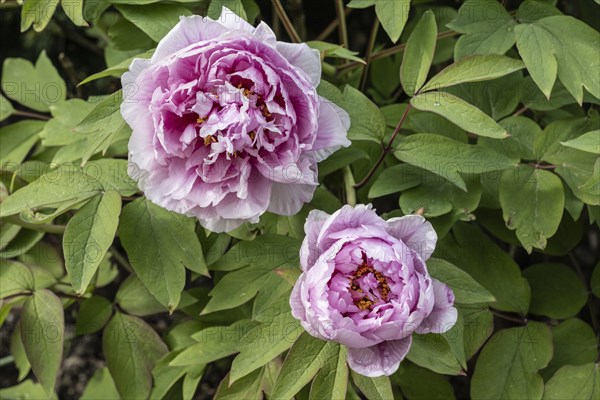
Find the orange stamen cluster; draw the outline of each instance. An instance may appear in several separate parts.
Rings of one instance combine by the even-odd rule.
[[[351,289],[359,293],[364,293],[357,282],[359,278],[366,274],[371,273],[374,275],[378,283],[378,288],[382,296],[382,300],[386,301],[390,292],[390,288],[385,276],[368,264],[365,253],[363,253],[363,262],[358,267],[350,279],[351,283]],[[365,295],[361,298],[354,301],[354,304],[361,310],[369,309],[374,305],[374,301]]]

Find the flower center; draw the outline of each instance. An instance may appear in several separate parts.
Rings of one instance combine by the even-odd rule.
[[[371,309],[373,305],[382,301],[387,301],[390,288],[386,278],[382,273],[376,270],[367,260],[366,254],[362,251],[362,257],[363,261],[350,276],[350,288],[354,304],[361,310]]]

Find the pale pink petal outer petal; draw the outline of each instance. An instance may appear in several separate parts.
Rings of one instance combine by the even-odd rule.
[[[347,138],[347,132],[350,126],[350,119],[347,112],[326,99],[321,97],[321,101],[319,110],[318,127],[317,135],[312,147],[315,151],[317,162],[324,160],[330,155],[342,147],[347,147],[352,144]]]
[[[412,341],[412,337],[410,336],[400,340],[386,341],[376,345],[366,348],[357,349],[353,348],[348,348],[348,362],[351,369],[360,374],[369,377],[389,376],[395,372],[399,367],[400,363],[405,357],[409,351]]]
[[[416,330],[416,332],[420,334],[435,333],[443,333],[451,329],[457,321],[457,309],[453,306],[455,298],[451,289],[443,283],[433,278],[432,277],[432,282],[434,298],[434,305],[431,313],[427,316]]]
[[[320,81],[321,75],[321,63],[319,51],[311,48],[305,43],[298,44],[282,42],[277,42],[276,49],[293,65],[305,73],[309,78],[309,82],[315,87],[317,87]]]
[[[306,271],[314,264],[319,257],[321,251],[326,249],[318,249],[317,240],[324,223],[331,215],[319,210],[311,210],[304,225],[304,230],[306,235],[300,250],[300,259],[302,270]]]
[[[286,216],[291,216],[299,212],[305,203],[311,202],[316,186],[317,185],[303,184],[295,184],[273,183],[271,193],[271,199],[269,203],[268,210],[270,212]]]
[[[180,17],[180,21],[159,43],[151,59],[154,64],[157,61],[161,60],[190,45],[214,38],[233,30],[238,30],[253,33],[255,28],[235,13],[224,6],[219,17],[216,21],[208,17],[192,16],[184,16]]]
[[[424,217],[417,215],[406,215],[406,216],[394,218],[387,220],[388,226],[388,233],[405,243],[410,248],[418,253],[423,261],[428,260],[435,249],[437,239],[437,235],[430,222],[426,221]]]

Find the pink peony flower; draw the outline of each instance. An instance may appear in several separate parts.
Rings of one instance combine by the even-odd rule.
[[[306,45],[278,42],[270,28],[264,22],[255,28],[224,7],[219,21],[197,16],[185,17],[161,40],[151,59],[135,59],[122,78],[124,93],[121,114],[133,130],[129,145],[130,173],[150,200],[166,209],[196,217],[204,227],[213,231],[230,231],[245,222],[258,222],[260,215],[267,211],[285,215],[296,214],[305,202],[310,201],[317,185],[317,163],[341,147],[351,144],[346,137],[350,122],[347,112],[316,94],[316,88],[320,81],[321,67],[319,53]]]
[[[359,205],[355,207],[346,206],[331,215],[315,210],[311,211],[305,224],[306,235],[299,255],[303,271],[294,287],[290,301],[293,315],[312,336],[341,343],[349,348],[348,357],[349,366],[358,373],[371,377],[393,374],[409,350],[413,334],[442,333],[450,329],[457,321],[457,310],[453,307],[454,295],[446,285],[430,277],[425,264],[435,247],[437,236],[430,223],[420,216],[412,215],[384,220],[375,213],[370,206]]]

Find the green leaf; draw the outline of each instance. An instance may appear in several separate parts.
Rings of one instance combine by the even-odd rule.
[[[31,368],[48,395],[53,392],[62,358],[64,337],[64,316],[62,303],[58,297],[48,290],[41,290],[35,292],[25,303],[21,317],[21,337]]]
[[[23,120],[7,126],[0,128],[0,164],[3,169],[14,169],[15,164],[20,164],[25,158],[32,148],[39,141],[39,133],[44,126],[44,122],[32,120]]]
[[[503,5],[494,0],[466,0],[458,11],[458,17],[445,26],[455,31],[463,34],[458,40],[455,47],[454,54],[455,59],[458,60],[466,56],[477,54],[505,54],[515,43],[515,37],[513,29],[516,24],[513,18],[506,10]]]
[[[596,98],[600,98],[600,77],[594,71],[600,70],[600,33],[583,22],[572,17],[559,15],[547,17],[529,24],[521,24],[515,27],[515,31],[518,50],[532,78],[548,99],[549,98],[557,76],[574,98],[581,105],[584,97],[583,86]]]
[[[351,146],[352,147],[342,148],[334,153],[325,160],[319,163],[318,168],[319,177],[324,177],[353,163],[358,160],[365,159],[369,159],[368,153],[360,148]]]
[[[520,60],[505,56],[491,54],[493,55],[476,55],[467,57],[445,68],[440,72],[429,80],[422,89],[422,92],[444,88],[468,82],[478,82],[492,80],[507,75],[524,68],[524,63]]]
[[[393,43],[396,43],[400,37],[408,19],[410,10],[410,0],[375,0],[375,9],[377,17]]]
[[[471,384],[471,396],[474,400],[495,398],[510,399],[541,399],[544,389],[543,379],[537,372],[546,366],[552,357],[552,337],[550,331],[546,325],[536,322],[530,322],[524,327],[505,329],[496,333],[483,349],[477,361]]]
[[[207,15],[211,18],[218,20],[221,15],[223,7],[226,7],[234,13],[235,15],[240,17],[247,21],[248,19],[242,0],[211,0],[208,9]],[[225,15],[223,18],[227,18]]]
[[[115,301],[125,312],[138,316],[143,316],[150,315],[166,311],[166,309],[149,291],[139,278],[138,279],[134,273],[121,283],[115,297]]]
[[[406,397],[411,400],[451,400],[455,399],[454,391],[450,383],[441,376],[427,369],[418,366],[409,362],[402,362],[398,371],[391,376],[391,380],[399,386]]]
[[[142,6],[132,5],[118,5],[117,8],[123,15],[127,19],[139,28],[157,43],[179,22],[180,16],[189,16],[193,14],[187,8],[173,4],[156,3]]]
[[[494,330],[493,316],[487,306],[477,305],[458,305],[459,313],[463,318],[463,339],[465,351],[465,356],[467,360],[471,359],[479,350],[491,335]]]
[[[21,328],[20,324],[17,324],[11,336],[10,341],[10,353],[14,358],[14,363],[19,372],[18,380],[19,382],[26,378],[31,370],[31,366],[27,358],[27,357],[21,336]]]
[[[521,163],[517,168],[505,171],[502,175],[499,187],[499,197],[503,212],[503,217],[507,227],[516,230],[517,237],[526,250],[531,253],[533,247],[542,249],[546,247],[547,239],[556,233],[562,217],[564,206],[564,191],[561,181],[554,173]]]
[[[420,366],[441,374],[454,375],[464,375],[463,369],[455,354],[454,354],[448,341],[444,336],[437,334],[427,334],[425,335],[413,335],[412,342],[407,358],[412,362]]]
[[[68,101],[64,101],[54,104],[49,107],[53,118],[45,123],[40,133],[40,137],[44,146],[62,146],[72,143],[77,140],[77,136],[74,132],[75,128],[94,108],[95,104],[91,102],[78,99],[69,99]]]
[[[394,399],[390,379],[386,376],[382,376],[374,378],[367,377],[352,371],[351,372],[352,380],[368,400],[390,400]]]
[[[75,326],[75,335],[82,335],[96,332],[102,329],[110,319],[113,311],[112,304],[105,298],[101,296],[94,296],[83,301],[80,306]]]
[[[164,398],[172,387],[180,380],[181,380],[186,373],[186,368],[178,367],[174,367],[170,365],[170,361],[178,354],[176,351],[168,353],[156,363],[152,371],[153,379],[153,386],[150,398],[152,400],[159,400]]]
[[[550,400],[575,399],[597,400],[600,396],[600,364],[592,362],[581,366],[574,366],[568,365],[563,367],[547,382],[544,393],[543,400]]]
[[[596,130],[584,134],[574,139],[565,142],[561,142],[562,145],[583,151],[596,154],[600,154],[600,130]]]
[[[237,400],[241,399],[254,400],[261,400],[263,397],[261,387],[261,383],[264,373],[264,369],[260,368],[240,379],[232,383],[231,383],[229,374],[222,380],[217,389],[214,399],[217,400]]]
[[[501,141],[483,137],[478,139],[478,144],[504,154],[512,159],[535,160],[536,156],[534,150],[534,143],[537,138],[542,135],[542,130],[536,122],[529,118],[521,116],[516,116],[503,119],[499,123],[507,132],[511,136]]]
[[[30,291],[34,289],[34,278],[30,269],[25,265],[19,262],[4,259],[0,259],[0,281],[3,283],[0,286],[0,298],[4,298],[16,294]]]
[[[65,99],[67,94],[65,82],[60,76],[46,55],[45,51],[42,51],[37,60],[35,66],[27,60],[18,58],[7,58],[4,62],[2,76],[2,89],[7,97],[27,107],[37,111],[48,112],[50,105],[57,103]]]
[[[560,368],[566,365],[579,365],[595,361],[598,353],[598,340],[594,331],[591,326],[581,320],[576,318],[572,318],[564,321],[558,325],[552,327],[553,349],[553,357],[549,365],[540,372],[546,381]]]
[[[442,116],[463,129],[474,134],[500,139],[508,137],[506,130],[499,125],[490,117],[476,107],[453,95],[443,92],[431,92],[420,94],[412,98],[410,102],[412,106],[419,110],[432,112]]]
[[[369,191],[368,198],[376,198],[403,191],[419,185],[421,182],[425,173],[422,169],[410,164],[400,164],[385,169],[377,178],[373,183]]]
[[[114,382],[107,367],[102,367],[104,368],[97,369],[94,374],[88,382],[80,400],[96,400],[101,398],[107,400],[117,400],[120,398]]]
[[[60,208],[66,206],[71,206],[82,202],[92,197],[100,192],[104,189],[102,184],[97,180],[79,170],[65,166],[60,166],[55,169],[45,174],[30,184],[16,191],[3,201],[0,211],[0,217],[4,217],[22,212],[28,212],[39,208],[52,207]]]
[[[35,31],[39,32],[44,29],[51,19],[60,0],[36,0],[34,1],[28,1],[23,4],[21,12],[21,32],[25,32],[32,24]]]
[[[484,235],[475,227],[464,223],[454,224],[453,230],[454,236],[449,235],[439,242],[434,256],[438,257],[442,256],[450,262],[469,273],[472,277],[493,295],[498,300],[489,306],[502,311],[518,312],[524,315],[528,312],[530,297],[530,290],[527,280],[523,278],[519,267],[510,255],[501,250],[497,245]]]
[[[11,387],[5,388],[0,389],[0,395],[2,399],[26,399],[30,398],[41,399],[57,399],[56,394],[55,396],[54,392],[50,398],[41,385],[30,380],[26,380],[21,383],[17,385]]]
[[[206,267],[203,261],[202,249],[195,233],[196,220],[182,215],[167,211],[144,198],[140,198],[124,206],[119,227],[119,235],[133,268],[137,275],[155,297],[172,312],[176,308],[185,284],[185,266],[196,272],[207,273]]]
[[[5,98],[1,93],[0,95],[0,122],[3,121],[13,114],[14,110],[15,111],[12,105],[9,100]]]
[[[100,264],[113,241],[117,229],[121,207],[121,197],[116,191],[110,190],[96,196],[79,210],[68,222],[63,238],[63,250],[65,258],[65,264],[73,289],[80,295],[84,293],[95,274]]]
[[[69,18],[75,25],[87,27],[88,25],[83,16],[83,0],[70,0],[64,1],[64,0],[60,3],[65,13]]]
[[[355,52],[345,48],[343,46],[331,43],[320,41],[307,41],[306,44],[315,49],[319,50],[322,59],[329,57],[333,58],[350,60],[358,62],[363,64],[367,64],[363,59],[357,56],[358,52]]]
[[[138,58],[146,59],[151,57],[155,50],[156,49],[152,49],[145,52],[129,58],[115,65],[97,73],[91,75],[86,78],[77,85],[80,86],[89,82],[106,77],[120,77],[124,72],[128,71],[133,59]]]
[[[184,366],[206,364],[234,354],[237,352],[239,341],[249,329],[258,324],[247,320],[240,320],[228,326],[214,326],[203,329],[193,334],[192,337],[196,343],[189,345],[169,363],[173,366]]]
[[[351,125],[348,131],[348,139],[353,140],[367,140],[381,143],[385,135],[386,122],[383,115],[377,106],[362,93],[349,85],[346,85],[343,92],[343,102],[335,102],[349,113],[351,121]],[[320,85],[324,85],[322,81]]]
[[[335,349],[329,352],[328,357],[324,361],[323,367],[319,371],[312,382],[309,396],[309,400],[318,400],[323,399],[342,400],[346,398],[349,371],[347,364],[347,349],[341,345],[334,345]]]
[[[564,319],[575,316],[587,302],[587,292],[581,280],[573,270],[565,265],[556,263],[539,263],[531,266],[523,271],[523,275],[529,282],[531,289],[531,301],[529,313],[547,316],[554,319]]]
[[[423,15],[409,37],[404,53],[400,71],[400,81],[405,92],[408,96],[412,96],[421,89],[427,78],[428,73],[431,66],[435,50],[437,33],[437,27],[434,13],[428,9]]]
[[[496,300],[493,295],[480,285],[467,273],[450,263],[444,260],[436,258],[432,258],[427,261],[428,270],[431,276],[448,285],[453,291],[457,303],[468,304],[492,302]]]
[[[152,377],[151,372],[157,360],[167,353],[168,349],[154,330],[145,322],[138,318],[117,312],[111,319],[103,332],[103,353],[106,359],[107,365],[120,396],[127,399],[145,399],[149,396],[152,386]]]
[[[314,338],[305,332],[296,340],[287,355],[273,389],[272,397],[278,399],[287,399],[291,398],[303,388],[306,384],[310,382],[331,355],[331,353],[338,353],[338,344],[317,339]]]
[[[466,185],[459,173],[476,174],[507,169],[516,164],[516,160],[508,158],[504,155],[480,146],[462,143],[439,135],[422,133],[408,136],[400,141],[394,154],[400,160],[430,171],[466,191]]]
[[[90,158],[95,154],[99,152],[105,153],[109,146],[116,141],[119,136],[130,137],[130,129],[125,123],[120,112],[120,105],[123,100],[121,90],[105,97],[99,102],[94,107],[86,117],[81,120],[71,133],[72,137],[72,141],[65,146],[59,149],[53,158],[53,162],[60,164],[81,159],[81,166],[85,165]]]
[[[269,270],[294,261],[298,259],[298,254],[301,244],[299,240],[288,236],[269,234],[264,234],[251,241],[240,241],[233,246],[217,261],[212,264],[210,269],[217,271],[233,271],[250,266]]]
[[[478,108],[493,119],[497,121],[514,113],[521,100],[522,84],[522,74],[519,70],[503,77],[482,82],[476,82],[464,83],[444,89],[445,91],[458,97]],[[500,120],[499,124],[506,129]]]

